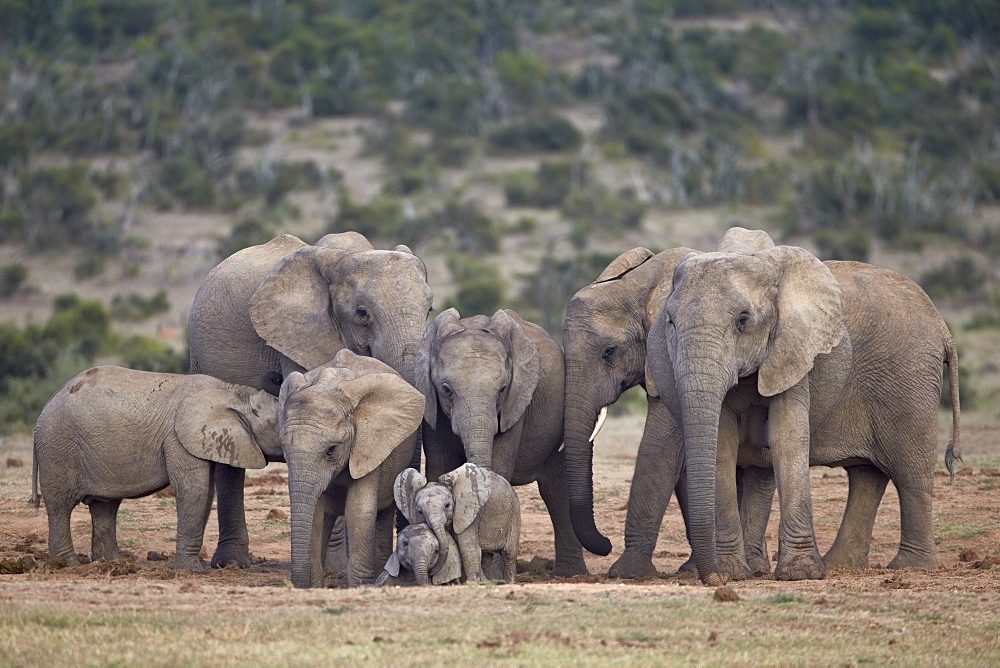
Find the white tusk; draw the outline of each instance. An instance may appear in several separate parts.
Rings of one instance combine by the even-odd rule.
[[[608,406],[603,406],[598,415],[596,424],[592,434],[590,437],[589,442],[593,442],[601,430],[607,418]]]

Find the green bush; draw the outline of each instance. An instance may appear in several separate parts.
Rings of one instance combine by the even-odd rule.
[[[339,195],[339,209],[327,232],[357,231],[371,240],[393,240],[395,231],[401,227],[404,221],[402,204],[400,200],[388,195],[376,195],[366,204],[354,202],[346,188],[341,188]]]
[[[447,259],[447,265],[458,288],[456,294],[445,303],[444,309],[455,307],[463,317],[479,314],[492,315],[504,302],[504,282],[497,266],[492,262],[462,253],[451,253]]]
[[[920,276],[918,282],[932,299],[966,298],[981,295],[985,281],[987,277],[985,272],[970,255],[962,255],[945,262],[939,266],[926,271]]]
[[[586,185],[587,166],[585,163],[555,162],[543,162],[534,174],[523,170],[514,172],[507,176],[504,188],[508,206],[520,206],[545,208],[558,206],[563,203],[573,187],[582,187]]]
[[[583,249],[591,237],[596,234],[607,236],[638,228],[648,209],[648,204],[639,200],[632,189],[627,188],[614,195],[602,187],[593,186],[585,190],[574,191],[563,204],[561,210],[563,217],[571,221],[572,227],[570,238],[576,249]]]
[[[511,153],[537,151],[571,151],[578,150],[582,143],[582,134],[567,118],[550,113],[513,122],[490,133],[487,138],[489,147],[494,153]]]
[[[113,297],[110,310],[112,317],[116,320],[131,322],[137,322],[145,320],[158,313],[167,312],[171,307],[165,290],[161,290],[150,297],[146,297],[134,292],[127,295],[118,294]]]
[[[143,335],[127,337],[121,340],[116,347],[116,351],[121,360],[121,364],[129,368],[147,371],[167,373],[187,373],[189,365],[189,354],[175,351],[163,342],[153,337]]]
[[[107,260],[105,256],[100,254],[88,254],[79,260],[73,267],[73,277],[78,281],[91,279],[101,275],[106,271],[107,265]]]
[[[8,236],[13,240],[24,241],[33,250],[59,248],[69,245],[84,245],[92,241],[92,215],[97,202],[97,195],[88,178],[88,168],[82,162],[63,167],[44,167],[19,175],[20,187],[17,195],[28,216],[5,221],[8,226],[17,225],[15,229],[8,228]]]
[[[9,298],[22,288],[28,276],[28,270],[22,263],[13,263],[0,266],[0,298]]]
[[[162,161],[159,168],[159,183],[180,201],[187,209],[204,209],[211,208],[216,202],[216,193],[210,176],[191,156],[179,156]]]
[[[864,230],[839,231],[830,229],[823,229],[817,231],[814,237],[822,259],[850,260],[862,262],[867,262],[872,249],[872,245],[869,233]]]
[[[276,236],[275,230],[262,218],[255,216],[248,216],[233,226],[229,236],[220,240],[217,247],[217,253],[220,258],[226,258],[238,251],[248,247],[266,243]]]

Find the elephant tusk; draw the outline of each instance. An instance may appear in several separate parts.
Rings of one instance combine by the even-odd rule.
[[[596,424],[588,442],[593,442],[602,429],[607,418],[608,411],[608,407],[604,405],[601,409],[597,417]]]

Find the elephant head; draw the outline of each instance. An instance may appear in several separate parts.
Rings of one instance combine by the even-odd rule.
[[[494,436],[506,432],[521,419],[531,400],[541,376],[541,365],[538,348],[508,311],[499,310],[491,317],[479,315],[461,320],[457,310],[451,308],[438,315],[423,334],[415,367],[415,384],[426,399],[424,419],[431,428],[436,428],[439,412],[450,420],[452,430],[461,438],[468,461],[491,469]]]
[[[395,481],[393,491],[397,507],[410,523],[429,527],[435,536],[441,552],[437,570],[433,578],[434,584],[439,584],[461,577],[462,573],[460,553],[452,532],[455,509],[455,499],[449,486],[436,482],[428,483],[425,477],[416,469],[408,468],[399,474]]]
[[[430,527],[424,523],[408,524],[398,532],[396,548],[385,565],[385,570],[391,577],[398,577],[402,568],[412,572],[417,585],[436,584],[444,584],[461,578],[461,565],[457,548],[441,550],[438,538]],[[449,536],[449,540],[454,544],[454,539]]]
[[[610,541],[600,533],[594,522],[592,464],[595,423],[605,407],[616,401],[625,390],[645,382],[647,332],[658,313],[669,290],[673,267],[691,250],[686,248],[673,249],[657,254],[643,248],[635,248],[620,255],[590,284],[577,291],[568,304],[563,337],[566,365],[566,394],[564,414],[566,464],[571,516],[576,535],[582,545],[594,554],[607,555],[611,549]]]
[[[433,301],[424,263],[404,245],[392,250],[374,250],[360,234],[346,233],[324,237],[318,246],[304,246],[286,254],[274,264],[249,301],[250,319],[258,335],[270,346],[304,369],[312,369],[328,361],[339,350],[345,348],[359,355],[367,355],[383,361],[412,383],[414,358]]]
[[[779,246],[755,251],[743,246],[739,252],[714,252],[690,255],[677,265],[672,277],[672,289],[649,337],[650,366],[656,389],[677,397],[672,405],[683,428],[689,497],[689,531],[696,568],[703,581],[718,571],[715,543],[716,474],[719,420],[726,393],[742,379],[756,375],[756,390],[766,398],[795,387],[812,369],[816,356],[831,352],[845,334],[840,287],[826,266],[803,248]]]
[[[359,356],[345,350],[340,352],[327,364],[305,373],[293,372],[283,381],[278,401],[278,424],[281,446],[289,471],[289,488],[292,517],[292,582],[299,587],[314,586],[312,566],[313,547],[318,541],[314,525],[319,499],[337,476],[348,476],[351,482],[359,480],[375,471],[397,447],[409,441],[419,426],[423,411],[423,396],[388,366],[373,359]]]
[[[268,457],[275,459],[281,456],[277,425],[278,403],[275,397],[265,391],[235,384],[229,388],[198,388],[188,393],[180,403],[174,419],[174,431],[182,446],[195,457],[242,468],[259,469],[266,465]]]

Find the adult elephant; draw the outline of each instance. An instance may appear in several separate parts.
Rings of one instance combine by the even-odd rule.
[[[681,247],[655,254],[644,248],[634,248],[617,257],[593,282],[577,291],[568,304],[563,339],[566,366],[565,451],[571,516],[576,536],[589,551],[606,556],[611,550],[610,541],[600,533],[594,522],[592,461],[595,424],[608,405],[617,401],[624,391],[639,384],[646,388],[646,338],[670,290],[674,267],[693,250]],[[682,431],[659,397],[647,394],[647,415],[631,485],[625,528],[625,550],[607,573],[612,577],[636,577],[655,572],[652,558],[660,526],[674,485],[663,482],[682,467]],[[749,469],[744,478],[748,501],[748,531],[757,538],[747,542],[747,557],[755,572],[766,572],[770,566],[763,539],[773,488],[772,474]],[[746,253],[774,245],[769,236],[760,231],[731,228],[716,248]],[[679,506],[686,517],[685,482],[682,478],[676,488]],[[689,561],[681,569],[694,569]]]
[[[587,573],[587,567],[570,521],[563,454],[559,449],[563,436],[564,365],[562,350],[541,326],[525,321],[513,310],[498,310],[493,316],[477,315],[462,319],[456,309],[449,309],[439,314],[427,328],[416,360],[416,385],[425,396],[424,443],[427,479],[432,480],[469,462],[488,469],[517,486],[536,481],[553,526],[556,559],[551,574],[563,577]]]
[[[777,579],[821,578],[825,567],[813,535],[808,471],[810,465],[846,466],[850,483],[849,498],[837,539],[825,558],[826,565],[866,566],[875,513],[888,480],[893,480],[900,497],[901,541],[890,567],[936,568],[931,506],[942,363],[948,363],[953,415],[953,436],[945,457],[949,470],[958,447],[959,421],[956,350],[951,334],[931,301],[915,283],[893,271],[858,262],[821,261],[802,248],[781,246],[750,252],[716,252],[687,255],[674,269],[670,292],[648,335],[647,354],[653,385],[646,390],[659,395],[682,430],[690,505],[688,529],[698,576],[709,585],[746,570],[734,473],[737,465],[774,466],[781,508]]]
[[[341,349],[380,359],[412,384],[414,359],[433,299],[423,262],[403,245],[390,250],[375,250],[363,235],[349,232],[325,236],[313,247],[291,235],[282,235],[264,244],[244,249],[224,260],[207,275],[194,298],[188,321],[191,373],[203,373],[231,382],[262,388],[277,394],[282,379],[292,372],[308,370],[327,362]],[[220,537],[211,565],[235,564],[246,567],[250,561],[243,500],[244,470],[220,465],[216,472]]]

